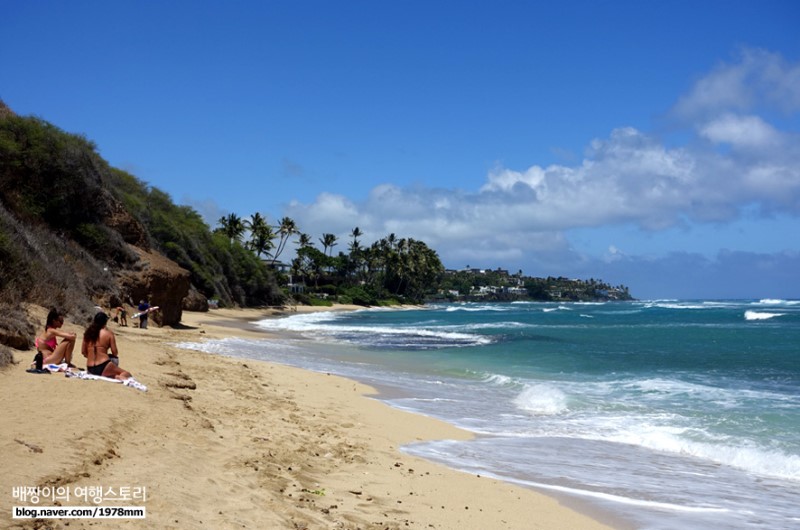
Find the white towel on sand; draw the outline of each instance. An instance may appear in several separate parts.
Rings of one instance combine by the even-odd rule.
[[[132,377],[126,380],[118,380],[118,379],[95,375],[85,371],[75,371],[69,370],[64,374],[69,377],[77,378],[87,380],[98,380],[115,383],[121,383],[125,386],[129,386],[138,390],[146,392],[148,387],[137,381]]]

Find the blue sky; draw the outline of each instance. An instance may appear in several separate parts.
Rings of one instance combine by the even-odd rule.
[[[360,227],[367,243],[391,233],[423,240],[438,251],[446,267],[502,267],[536,276],[592,277],[627,285],[639,298],[800,298],[800,30],[800,3],[792,1],[566,1],[562,2],[272,1],[165,1],[0,1],[0,98],[18,114],[34,115],[93,140],[104,158],[200,212],[213,228],[221,215],[261,213],[274,221],[287,214],[316,241],[325,231],[340,235],[342,251],[352,227]]]

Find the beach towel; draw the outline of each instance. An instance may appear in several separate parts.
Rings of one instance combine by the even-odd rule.
[[[115,383],[120,383],[124,386],[131,387],[144,392],[147,392],[147,387],[141,383],[137,381],[132,377],[124,381],[112,378],[90,374],[89,372],[83,371],[74,371],[70,370],[65,372],[66,377],[75,378],[86,380],[97,380]]]
[[[43,365],[41,369],[32,368],[25,371],[29,373],[38,374],[47,374],[55,372],[65,372],[70,370],[69,366],[66,362],[61,364],[47,364]]]

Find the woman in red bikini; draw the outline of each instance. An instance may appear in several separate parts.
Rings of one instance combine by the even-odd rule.
[[[71,361],[76,338],[76,334],[59,330],[64,325],[64,317],[57,309],[51,309],[48,314],[44,332],[35,338],[35,344],[37,351],[37,355],[42,354],[42,365],[66,363],[73,368]],[[58,344],[59,337],[63,340]]]
[[[102,312],[98,312],[83,336],[81,352],[87,359],[87,371],[92,374],[122,380],[130,379],[132,374],[119,368],[111,359],[108,353],[109,348],[114,356],[118,355],[115,336],[106,326],[109,316]]]

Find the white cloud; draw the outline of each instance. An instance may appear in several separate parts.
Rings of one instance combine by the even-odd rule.
[[[728,111],[742,112],[762,108],[772,108],[788,113],[800,111],[800,64],[790,64],[778,54],[759,49],[743,48],[735,62],[720,64],[709,74],[697,80],[690,92],[680,99],[673,110],[677,116],[691,121]]]
[[[608,262],[612,262],[621,260],[626,257],[625,253],[618,248],[614,245],[610,245],[608,248],[606,253],[604,257],[604,261]]]
[[[764,161],[750,168],[744,173],[742,182],[745,187],[762,198],[763,207],[771,211],[790,211],[796,214],[800,213],[800,197],[797,190],[800,185],[800,166],[788,166],[772,163],[768,161]]]
[[[584,160],[574,165],[531,166],[521,170],[497,166],[488,173],[485,183],[475,191],[417,187],[403,188],[390,184],[377,185],[363,202],[355,203],[334,194],[321,194],[313,204],[292,203],[289,213],[307,233],[338,232],[342,238],[356,225],[366,232],[364,241],[375,240],[389,233],[425,240],[454,263],[518,258],[518,260],[581,259],[571,248],[563,233],[572,228],[632,224],[651,232],[692,222],[726,222],[735,219],[744,208],[757,204],[762,211],[800,215],[800,146],[795,132],[782,130],[757,112],[764,105],[795,111],[800,110],[800,66],[787,64],[780,56],[757,50],[744,50],[738,63],[721,66],[699,81],[688,95],[680,100],[675,110],[688,120],[688,131],[699,135],[682,146],[667,146],[659,139],[630,126],[617,128],[606,138],[591,140]],[[613,263],[624,255],[612,248],[606,258]]]
[[[744,64],[735,65],[722,65],[709,75],[697,81],[690,93],[680,99],[675,108],[675,112],[680,116],[691,119],[710,111],[717,111],[721,109],[747,110],[752,104],[752,89],[747,86],[746,80],[748,73]]]
[[[304,220],[299,225],[303,232],[316,234],[327,233],[349,233],[354,227],[362,225],[368,222],[368,217],[363,214],[353,202],[340,195],[329,193],[322,193],[316,198],[315,202],[311,208],[296,201],[292,201],[287,208],[287,215],[297,220]]]
[[[781,135],[776,129],[757,116],[739,116],[727,113],[701,126],[699,130],[700,135],[715,143],[728,143],[738,147],[749,148],[778,147],[782,142]]]

